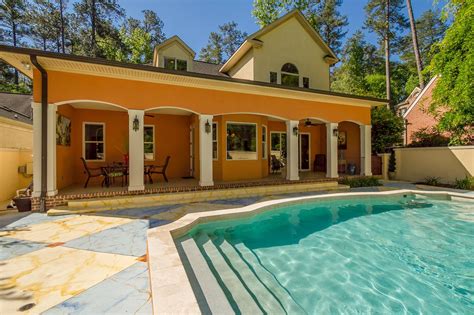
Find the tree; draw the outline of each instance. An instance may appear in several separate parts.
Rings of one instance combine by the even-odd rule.
[[[238,23],[232,21],[219,26],[219,30],[216,32],[211,32],[206,47],[202,48],[199,55],[200,60],[220,64],[225,62],[238,48],[248,35],[244,32],[238,30]]]
[[[390,148],[403,142],[404,123],[403,119],[395,114],[391,110],[384,106],[379,106],[371,110],[372,134],[372,151],[378,153],[384,153]]]
[[[82,33],[81,43],[84,47],[83,52],[88,55],[98,57],[103,57],[104,53],[99,50],[98,40],[103,40],[104,42],[117,41],[119,36],[117,28],[114,25],[114,21],[118,18],[124,17],[125,13],[116,0],[81,0],[74,4],[74,10],[77,16],[82,22],[81,35]],[[87,34],[90,39],[87,40]]]
[[[415,22],[412,9],[411,0],[406,0],[408,13],[409,17],[411,33],[414,53],[416,62],[417,72],[419,79],[419,85],[422,90],[424,87],[424,81],[422,73],[423,67],[422,61],[421,60],[419,48],[418,44],[418,40]]]
[[[449,8],[453,11],[453,21],[444,38],[438,46],[439,51],[433,58],[429,67],[431,72],[439,75],[433,95],[433,101],[430,110],[439,116],[438,128],[442,131],[451,132],[450,145],[474,142],[474,70],[474,24],[474,1],[451,0]]]
[[[27,18],[30,29],[29,33],[36,47],[39,47],[44,50],[50,50],[54,49],[59,52],[62,51],[62,34],[61,9],[58,2],[46,0],[34,0],[32,4]]]
[[[142,23],[143,24],[142,28],[144,32],[150,34],[151,40],[151,44],[153,48],[158,44],[165,40],[165,35],[163,31],[164,25],[163,21],[159,17],[154,11],[150,10],[143,10],[142,12],[144,16]]]
[[[404,7],[403,0],[369,0],[365,7],[367,18],[364,24],[365,28],[372,32],[376,33],[379,38],[380,45],[384,47],[385,55],[385,69],[386,91],[386,98],[391,100],[391,83],[390,52],[391,43],[398,41],[397,32],[403,31],[408,26],[408,22],[405,17],[400,12]]]
[[[25,0],[2,0],[0,3],[0,30],[2,33],[2,41],[12,44],[15,47],[19,46],[22,37],[27,34],[27,29],[25,16],[26,8],[26,4]],[[14,83],[18,86],[19,80],[18,70],[14,69]]]
[[[320,34],[324,41],[336,54],[340,53],[342,46],[342,40],[347,32],[343,30],[348,24],[347,16],[341,14],[338,9],[342,5],[342,0],[254,0],[252,15],[257,19],[257,23],[262,27],[266,26],[274,21],[282,15],[292,10],[296,9],[300,10],[308,21]]]

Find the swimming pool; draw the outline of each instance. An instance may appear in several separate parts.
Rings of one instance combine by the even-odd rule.
[[[469,202],[435,199],[413,194],[404,194],[384,197],[362,196],[353,199],[309,201],[270,210],[242,219],[224,220],[200,224],[191,229],[186,236],[177,240],[188,258],[186,241],[193,240],[225,296],[232,311],[253,314],[265,312],[270,313],[308,314],[321,313],[474,313],[474,262],[472,257],[474,240],[474,204]],[[193,273],[201,287],[200,291],[210,279],[204,280],[190,258],[187,272]],[[209,297],[205,297],[208,303],[215,304]]]

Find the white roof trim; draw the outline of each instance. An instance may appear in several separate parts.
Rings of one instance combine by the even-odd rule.
[[[411,105],[404,114],[403,117],[403,118],[407,118],[406,117],[410,112],[417,104],[419,102],[426,92],[436,80],[438,76],[434,76],[425,87],[418,95],[414,102]]]

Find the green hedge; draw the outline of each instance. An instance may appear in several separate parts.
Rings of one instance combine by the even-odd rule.
[[[347,177],[340,180],[340,184],[347,185],[351,187],[352,188],[362,187],[366,187],[381,186],[382,185],[377,178],[373,177],[359,177],[347,178]]]

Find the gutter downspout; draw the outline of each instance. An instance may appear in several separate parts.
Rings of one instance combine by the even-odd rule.
[[[31,55],[30,59],[33,65],[40,71],[41,75],[41,183],[40,206],[40,211],[45,213],[46,209],[47,176],[47,140],[47,127],[48,105],[48,78],[46,70],[40,65],[37,59],[37,55]]]

